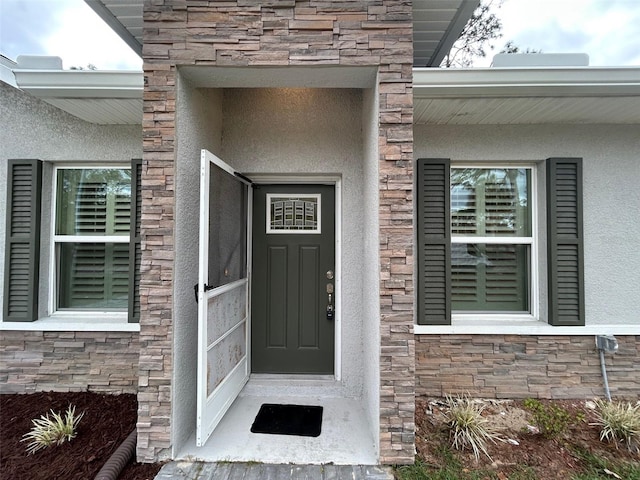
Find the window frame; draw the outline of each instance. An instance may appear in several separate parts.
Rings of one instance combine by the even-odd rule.
[[[58,245],[66,243],[117,243],[131,245],[131,234],[124,235],[56,235],[58,193],[57,184],[58,172],[62,170],[75,169],[100,170],[117,169],[130,170],[132,177],[135,173],[131,162],[112,162],[96,164],[87,162],[77,163],[71,162],[54,163],[52,170],[51,219],[51,225],[49,237],[50,250],[49,255],[49,277],[47,310],[50,316],[75,317],[79,315],[92,315],[99,319],[103,317],[114,318],[127,320],[129,309],[129,300],[124,308],[108,309],[58,308],[58,296],[59,292],[58,281],[60,274],[59,256],[57,252]],[[131,204],[133,208],[133,198]]]
[[[268,193],[266,196],[266,234],[297,235],[297,234],[316,235],[322,233],[321,215],[322,211],[322,198],[321,194],[292,194],[288,193],[284,194]],[[316,199],[316,227],[312,229],[298,229],[274,228],[272,224],[272,199],[283,199],[285,198],[291,200],[312,199]]]
[[[540,197],[538,187],[538,163],[531,161],[488,161],[474,162],[450,160],[449,196],[451,194],[451,172],[455,169],[469,168],[471,169],[512,168],[528,169],[530,173],[530,191],[528,196],[531,220],[531,235],[527,237],[485,236],[454,236],[451,221],[451,208],[449,209],[450,247],[454,244],[498,244],[529,245],[530,249],[529,296],[529,312],[469,312],[469,313],[451,308],[451,324],[462,323],[485,323],[489,320],[498,321],[525,321],[538,320],[540,316],[539,240],[540,232],[538,217],[538,204]]]

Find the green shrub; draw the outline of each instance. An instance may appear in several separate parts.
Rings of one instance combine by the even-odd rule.
[[[477,461],[481,451],[490,458],[486,449],[486,445],[487,441],[492,441],[501,440],[499,435],[482,415],[485,406],[481,403],[475,402],[466,396],[454,398],[450,396],[446,396],[448,409],[445,413],[445,421],[448,428],[451,442],[454,448],[461,450],[467,448],[471,448]]]
[[[575,422],[581,421],[585,418],[580,414],[573,416],[566,410],[560,406],[552,404],[546,405],[535,399],[528,398],[523,401],[523,406],[532,413],[534,422],[539,429],[541,434],[546,438],[556,438],[565,433],[570,425]]]
[[[630,403],[608,402],[599,400],[596,402],[597,408],[596,413],[598,421],[593,424],[601,427],[600,439],[615,443],[616,449],[618,442],[626,444],[629,451],[633,451],[640,452],[640,403],[634,406]]]
[[[48,413],[37,419],[32,420],[33,426],[30,432],[24,435],[22,441],[29,441],[27,448],[27,453],[32,454],[51,445],[60,445],[66,441],[71,441],[77,434],[76,430],[78,424],[84,415],[84,412],[76,416],[74,407],[69,406],[67,410],[64,419],[60,413],[51,412],[52,417],[50,418]]]

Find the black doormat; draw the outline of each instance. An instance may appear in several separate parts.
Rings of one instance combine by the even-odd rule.
[[[254,433],[273,434],[318,437],[321,432],[323,407],[319,406],[295,405],[267,404],[263,404],[258,412],[250,431]]]

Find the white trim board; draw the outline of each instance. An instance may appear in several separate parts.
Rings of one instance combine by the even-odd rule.
[[[580,327],[559,327],[536,321],[518,323],[514,322],[508,323],[462,324],[432,326],[428,325],[414,325],[414,335],[445,335],[449,334],[476,335],[512,335],[567,336],[614,335],[640,335],[640,325],[615,325],[609,324],[591,325]]]
[[[111,313],[92,313],[90,316],[85,313],[78,314],[63,314],[57,313],[51,316],[41,318],[32,322],[0,322],[0,331],[43,331],[76,332],[80,331],[89,332],[140,332],[140,323],[128,323],[127,318],[127,314]]]

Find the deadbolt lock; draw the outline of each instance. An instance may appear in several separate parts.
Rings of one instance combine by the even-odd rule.
[[[332,305],[330,303],[328,306],[327,304],[326,314],[327,320],[334,320],[334,310]]]

